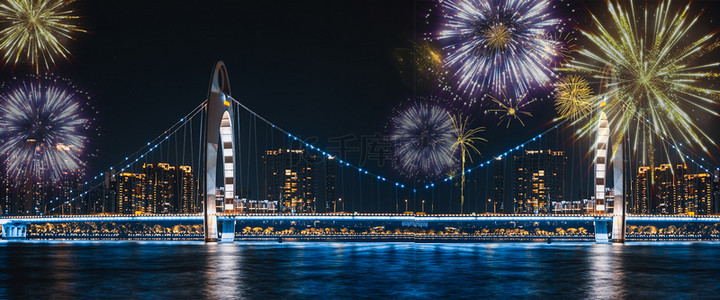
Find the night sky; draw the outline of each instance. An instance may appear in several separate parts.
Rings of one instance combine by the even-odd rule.
[[[89,31],[68,44],[73,56],[69,61],[60,61],[54,72],[73,81],[91,93],[93,103],[99,111],[100,137],[94,142],[99,156],[88,162],[92,174],[114,164],[162,132],[206,98],[212,65],[222,59],[228,67],[233,96],[267,119],[299,136],[317,137],[319,146],[326,146],[328,138],[352,134],[357,136],[387,132],[385,127],[395,107],[413,97],[424,96],[404,81],[393,59],[393,50],[408,47],[432,26],[426,27],[424,17],[434,2],[400,0],[322,1],[199,1],[194,3],[173,1],[99,1],[81,0],[73,4],[81,19],[80,24]],[[555,115],[551,101],[540,101],[531,108],[534,115],[523,128],[514,122],[509,129],[497,125],[494,118],[482,117],[479,106],[469,110],[479,125],[486,126],[489,143],[482,146],[483,160],[544,130]],[[602,16],[606,10],[602,1],[578,2],[566,9],[575,23],[586,24],[588,7]],[[712,17],[720,10],[713,1],[696,1],[693,7],[708,9],[696,29],[706,32],[718,26]],[[25,74],[26,67],[6,65],[1,72],[3,78]],[[717,127],[720,118],[705,119],[707,128]],[[368,169],[385,174],[390,168],[367,165]],[[718,149],[714,148],[711,156],[720,157]],[[717,136],[716,130],[706,130]]]

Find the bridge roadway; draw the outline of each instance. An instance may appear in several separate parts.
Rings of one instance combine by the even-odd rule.
[[[365,213],[339,213],[317,214],[225,214],[221,213],[217,215],[219,221],[386,221],[431,223],[444,222],[547,222],[555,221],[572,222],[594,222],[601,221],[608,222],[612,220],[612,214],[583,215],[579,214],[557,215],[523,214],[397,214]],[[40,216],[0,216],[0,224],[15,223],[27,224],[32,223],[94,222],[147,222],[170,221],[188,221],[203,222],[203,214],[158,214],[128,215],[119,214],[115,215],[62,215]],[[628,215],[625,220],[629,223],[668,222],[716,222],[720,223],[720,215],[690,216],[685,215],[671,216],[637,215]]]

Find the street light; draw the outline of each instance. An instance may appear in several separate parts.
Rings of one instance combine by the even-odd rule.
[[[405,199],[405,212],[409,211],[408,210],[408,199]]]
[[[344,213],[344,203],[342,203],[342,198],[339,198],[339,200],[341,203],[341,209]]]
[[[424,206],[425,200],[422,200],[422,211],[424,214]]]

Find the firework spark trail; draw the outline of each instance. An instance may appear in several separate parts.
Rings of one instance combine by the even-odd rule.
[[[462,94],[473,96],[488,92],[498,95],[502,92],[512,92],[514,96],[525,95],[535,87],[547,85],[556,75],[551,68],[552,62],[561,52],[557,49],[558,44],[549,33],[558,29],[561,25],[561,20],[553,17],[550,11],[550,1],[546,0],[449,0],[442,3],[444,23],[436,38],[445,44],[444,49],[447,53],[445,64],[454,71],[459,89]]]
[[[50,64],[55,64],[55,57],[61,57],[67,60],[70,53],[63,40],[72,40],[75,33],[86,31],[73,23],[79,17],[74,15],[73,11],[66,8],[75,0],[7,0],[0,4],[0,23],[5,27],[0,33],[0,49],[3,53],[3,59],[6,64],[10,63],[15,64],[23,60],[31,64],[38,74],[42,65],[46,69],[50,69]]]
[[[441,176],[451,169],[456,163],[452,149],[454,137],[454,129],[451,117],[448,112],[437,103],[412,103],[401,109],[397,115],[391,120],[389,140],[393,147],[393,155],[396,168],[405,175],[412,178],[432,178]]]
[[[0,143],[0,153],[4,154],[3,160],[8,176],[18,183],[28,180],[48,178],[55,181],[65,173],[80,171],[84,164],[81,156],[84,153],[88,138],[85,134],[88,130],[90,119],[81,116],[81,105],[79,92],[69,89],[56,82],[51,82],[38,77],[21,83],[18,87],[0,94]]]
[[[700,87],[702,79],[713,77],[719,63],[701,64],[694,62],[716,48],[718,44],[716,34],[708,34],[698,39],[691,38],[694,34],[693,26],[698,22],[700,16],[690,16],[690,8],[687,4],[679,11],[670,11],[672,2],[660,2],[654,13],[643,8],[641,17],[636,17],[635,9],[631,3],[629,11],[620,4],[608,2],[608,8],[612,22],[606,25],[593,15],[597,33],[582,31],[593,44],[596,50],[584,49],[579,52],[583,59],[568,63],[568,70],[581,72],[607,83],[606,88],[598,96],[612,124],[613,135],[619,137],[634,132],[634,149],[644,149],[649,142],[647,128],[639,123],[644,123],[651,126],[653,132],[660,133],[662,139],[669,139],[674,145],[682,141],[698,145],[707,153],[703,140],[708,140],[715,144],[693,119],[686,109],[696,109],[712,115],[718,116],[711,106],[718,103],[720,91]],[[591,134],[598,117],[594,117],[582,130],[580,134]]]

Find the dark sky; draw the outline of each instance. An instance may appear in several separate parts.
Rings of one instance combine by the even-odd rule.
[[[96,141],[99,157],[88,163],[94,171],[114,164],[166,129],[206,98],[211,68],[218,59],[228,66],[233,95],[261,115],[300,136],[318,136],[320,146],[329,138],[349,134],[361,135],[383,132],[394,107],[414,95],[412,88],[404,83],[393,61],[393,51],[398,48],[406,48],[425,31],[424,17],[433,2],[404,0],[322,1],[101,1],[79,0],[74,5],[89,33],[80,35],[68,45],[73,55],[69,62],[59,62],[55,73],[69,78],[92,94],[94,104],[100,111],[101,137]],[[487,126],[489,143],[481,148],[485,159],[540,132],[554,116],[552,103],[544,102],[533,107],[534,117],[528,120],[524,128],[515,124],[509,129],[496,126],[494,120],[479,120],[478,125]],[[587,9],[601,8],[599,14],[606,12],[603,1],[578,1],[573,4],[576,11],[570,14],[576,23],[587,24]],[[711,1],[696,1],[694,6],[708,10],[698,28],[717,28],[713,17],[720,9]],[[23,71],[23,67],[6,67],[1,71],[4,78]],[[707,128],[717,128],[719,118],[713,118]],[[718,157],[716,147],[712,156]],[[469,112],[477,115],[478,109]]]
[[[332,137],[350,133],[363,134],[382,130],[391,108],[408,96],[408,88],[402,85],[392,61],[393,48],[408,46],[413,37],[413,1],[318,1],[314,2],[206,1],[183,5],[165,1],[80,1],[78,7],[92,33],[78,36],[72,63],[61,66],[61,72],[70,74],[82,86],[88,87],[101,111],[102,137],[99,144],[102,156],[115,160],[134,150],[166,128],[205,99],[212,65],[218,60],[223,60],[229,69],[233,95],[267,119],[302,136]]]

